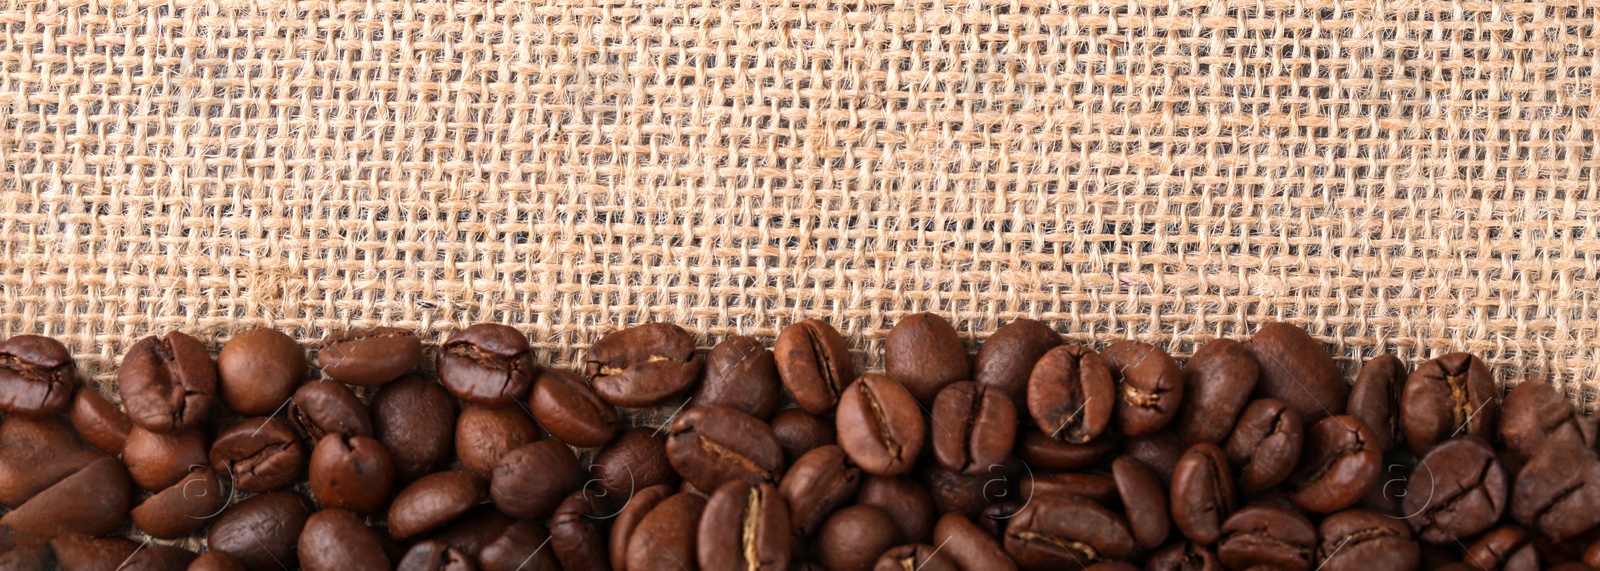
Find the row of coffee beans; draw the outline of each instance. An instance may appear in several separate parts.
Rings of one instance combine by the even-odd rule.
[[[434,570],[705,570],[958,571],[1086,569],[1384,570],[1397,569],[1600,569],[1600,417],[1583,415],[1547,382],[1523,382],[1503,398],[1482,360],[1456,352],[1408,368],[1392,355],[1373,359],[1348,384],[1324,346],[1296,326],[1266,324],[1246,343],[1212,340],[1183,365],[1146,342],[1119,341],[1098,350],[1067,343],[1045,324],[1023,319],[1000,328],[971,356],[948,321],[920,313],[899,321],[885,339],[885,374],[858,374],[841,334],[824,321],[806,320],[784,328],[771,347],[749,337],[731,337],[702,354],[681,327],[655,322],[608,334],[589,348],[583,372],[541,368],[524,336],[506,325],[474,325],[451,336],[436,352],[437,381],[417,373],[424,346],[411,331],[381,328],[333,334],[314,348],[323,380],[305,382],[312,367],[293,338],[265,328],[239,333],[213,359],[202,343],[177,331],[138,341],[126,353],[116,376],[123,409],[79,384],[70,353],[51,338],[20,335],[0,344],[0,505],[0,569],[46,568],[53,556],[65,569]],[[130,518],[138,534],[162,540],[204,537],[206,553],[122,537]],[[664,418],[658,426],[629,426],[629,418]]]

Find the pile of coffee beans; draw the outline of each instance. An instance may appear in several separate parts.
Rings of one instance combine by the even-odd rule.
[[[1206,343],[1184,364],[1147,342],[1118,341],[1098,349],[1067,343],[1046,324],[1022,319],[1000,328],[971,356],[955,329],[938,315],[916,314],[900,320],[884,339],[884,374],[860,373],[839,331],[818,319],[790,324],[771,344],[736,335],[703,352],[680,326],[653,322],[608,334],[589,348],[581,372],[543,367],[517,329],[492,323],[467,327],[436,348],[430,374],[421,340],[409,330],[377,328],[331,334],[314,348],[314,361],[291,337],[265,328],[239,333],[213,358],[203,343],[178,331],[141,339],[125,353],[116,377],[122,408],[80,384],[70,353],[53,339],[23,334],[0,344],[0,569],[82,569],[411,570],[826,571],[1178,570],[1600,569],[1600,417],[1585,415],[1548,382],[1524,381],[1504,396],[1481,359],[1455,352],[1409,367],[1391,355],[1368,361],[1350,383],[1322,344],[1292,324],[1265,324],[1244,344],[1223,338]],[[202,555],[176,545],[204,545]]]

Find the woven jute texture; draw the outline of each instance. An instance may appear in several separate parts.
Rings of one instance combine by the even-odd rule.
[[[1186,356],[1203,339],[1246,336],[1264,321],[1291,320],[1329,343],[1346,367],[1384,351],[1413,361],[1457,349],[1483,355],[1504,383],[1549,377],[1590,407],[1600,389],[1600,240],[1596,145],[1597,6],[1586,2],[1151,0],[754,2],[746,1],[422,2],[0,0],[0,334],[51,333],[71,345],[87,377],[109,384],[122,351],[141,335],[178,328],[217,346],[242,327],[277,326],[310,343],[331,329],[380,324],[417,328],[432,342],[475,321],[507,322],[527,331],[546,362],[570,365],[599,334],[648,319],[680,322],[706,346],[734,332],[769,337],[798,318],[825,317],[845,332],[865,368],[878,366],[883,336],[899,316],[931,310],[952,319],[974,349],[997,325],[1022,316],[1044,320],[1078,343],[1136,336]]]

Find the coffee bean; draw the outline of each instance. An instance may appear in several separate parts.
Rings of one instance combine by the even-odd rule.
[[[51,338],[34,335],[17,335],[0,344],[0,411],[12,414],[31,417],[43,417],[59,413],[68,406],[79,383],[73,358],[65,346]]]
[[[209,458],[211,466],[220,474],[230,477],[239,491],[257,493],[285,487],[299,480],[306,465],[306,448],[286,423],[270,418],[257,418],[244,420],[219,434],[210,451]]]
[[[1304,509],[1319,513],[1331,513],[1351,506],[1364,497],[1377,482],[1383,467],[1382,454],[1374,442],[1371,431],[1355,417],[1339,415],[1323,418],[1307,431],[1304,448],[1298,470],[1287,482],[1287,489],[1293,501]]]
[[[454,334],[445,341],[438,352],[436,366],[441,383],[455,396],[469,403],[492,407],[503,407],[525,398],[539,372],[526,337],[514,328],[506,325],[485,323],[472,325]]]
[[[1005,531],[1004,546],[1021,568],[1032,570],[1081,569],[1096,562],[1126,558],[1133,553],[1135,543],[1123,519],[1109,510],[1090,501],[1072,496],[1037,496],[1018,512]]]
[[[1256,396],[1275,399],[1284,403],[1306,424],[1313,423],[1326,416],[1344,413],[1349,389],[1332,357],[1324,346],[1298,326],[1282,322],[1263,325],[1245,345],[1260,366],[1260,377],[1257,384]]]
[[[396,470],[397,481],[409,482],[447,464],[450,458],[454,436],[456,409],[455,401],[440,384],[414,376],[408,376],[399,380],[385,384],[371,401],[375,436],[389,451]]]
[[[462,409],[455,428],[455,452],[464,469],[484,480],[491,478],[494,466],[504,454],[525,444],[539,440],[538,426],[525,410],[517,406],[491,408],[480,405],[467,405]]]
[[[1498,410],[1496,385],[1485,364],[1476,357],[1463,353],[1451,353],[1429,361],[1420,366],[1408,377],[1402,394],[1401,421],[1407,443],[1415,454],[1423,455],[1439,442],[1455,436],[1474,436],[1487,439],[1491,437]]]
[[[868,475],[862,481],[856,493],[856,504],[881,508],[892,517],[899,530],[902,542],[926,542],[931,540],[934,527],[940,514],[932,494],[924,484],[907,476],[891,477]],[[979,496],[985,490],[979,488]]]
[[[549,530],[539,523],[525,521],[517,521],[506,528],[499,537],[483,547],[478,557],[478,566],[483,571],[562,571],[560,564],[556,559],[552,550],[545,547],[549,539]]]
[[[217,385],[217,369],[206,349],[198,340],[179,332],[170,332],[163,336],[144,337],[128,349],[118,370],[117,382],[125,410],[133,422],[152,432],[171,433],[193,427],[205,417],[213,401]]]
[[[884,553],[878,560],[873,571],[903,571],[907,570],[930,571],[958,571],[956,564],[936,546],[923,544],[908,544],[892,548]]]
[[[779,411],[771,418],[770,425],[784,453],[785,462],[791,464],[804,454],[816,448],[838,443],[834,423],[825,418],[806,413],[803,409],[792,408]]]
[[[1334,513],[1323,520],[1319,529],[1321,540],[1319,555],[1322,562],[1319,567],[1330,571],[1406,571],[1416,569],[1420,559],[1420,548],[1411,538],[1410,530],[1402,520],[1392,518],[1371,510],[1356,509]]]
[[[1099,437],[1110,423],[1117,399],[1116,390],[1109,367],[1099,354],[1085,347],[1073,345],[1052,348],[1038,360],[1031,373],[1027,388],[1028,409],[1033,419],[1049,438],[1075,444],[1085,444]]]
[[[636,427],[625,431],[596,454],[591,469],[595,477],[600,478],[599,485],[606,496],[624,501],[636,490],[659,485],[677,486],[680,481],[679,475],[673,470],[667,455],[666,436],[650,428]]]
[[[243,565],[235,558],[221,551],[212,550],[201,554],[190,564],[188,571],[246,571]]]
[[[1121,507],[1121,497],[1116,480],[1110,475],[1080,472],[1067,473],[1040,473],[1023,476],[1019,483],[1019,497],[1024,501],[1041,494],[1052,495],[1068,494],[1088,499],[1109,508]],[[1124,457],[1117,460],[1139,462],[1131,457]]]
[[[547,371],[539,377],[534,387],[530,405],[533,416],[555,437],[573,446],[586,447],[600,446],[610,440],[618,430],[618,416],[615,408],[603,400],[580,378],[568,372],[554,369]]]
[[[404,540],[439,527],[462,515],[485,498],[486,494],[485,484],[469,473],[462,471],[444,471],[424,476],[400,491],[389,507],[387,520],[390,535],[398,540]]]
[[[1219,444],[1226,438],[1255,389],[1259,375],[1259,367],[1254,358],[1243,345],[1228,339],[1215,339],[1201,346],[1184,367],[1184,400],[1173,423],[1177,433],[1188,443],[1205,442]]]
[[[381,443],[371,437],[328,434],[318,442],[311,456],[309,472],[310,489],[315,497],[326,507],[343,509],[360,514],[378,513],[387,501],[395,483],[395,470],[390,454]]]
[[[1117,439],[1111,433],[1082,444],[1077,444],[1055,440],[1043,433],[1036,431],[1026,431],[1020,437],[1014,450],[1015,455],[1029,465],[1041,470],[1073,470],[1082,469],[1104,463],[1116,455],[1118,447]]]
[[[1173,430],[1163,430],[1151,434],[1128,438],[1123,444],[1123,450],[1126,455],[1138,459],[1154,471],[1163,483],[1170,483],[1178,462],[1190,446]]]
[[[1118,489],[1130,533],[1139,544],[1148,549],[1153,549],[1165,543],[1172,521],[1168,511],[1167,491],[1153,471],[1141,462],[1131,457],[1122,457],[1112,463],[1113,477]],[[1216,450],[1214,445],[1201,449],[1201,453],[1209,455],[1214,453],[1217,465],[1225,466],[1220,450]],[[1174,501],[1172,513],[1176,516],[1180,508]],[[1178,481],[1176,473],[1174,479],[1175,486]],[[1180,470],[1184,463],[1180,461]]]
[[[734,569],[787,571],[790,559],[790,508],[776,487],[766,483],[754,485],[735,480],[726,483],[715,491],[706,503],[696,536],[699,565],[707,569]]]
[[[1184,374],[1177,364],[1165,351],[1143,342],[1127,340],[1113,343],[1101,351],[1101,355],[1109,369],[1113,380],[1117,384],[1116,415],[1122,434],[1132,437],[1153,433],[1165,427],[1176,417],[1184,396]]]
[[[297,554],[304,571],[388,571],[391,567],[378,535],[369,528],[353,513],[338,509],[328,509],[312,515],[307,519],[297,542]]]
[[[209,467],[201,466],[194,469],[184,479],[146,499],[131,511],[131,516],[135,525],[153,538],[173,540],[186,537],[200,529],[226,505],[228,499],[220,477]]]
[[[1148,571],[1222,571],[1224,567],[1215,554],[1210,548],[1193,542],[1184,541],[1171,544],[1154,554],[1147,565]]]
[[[1504,524],[1496,527],[1484,533],[1467,548],[1467,560],[1472,561],[1482,569],[1500,570],[1505,569],[1523,569],[1534,570],[1539,569],[1538,555],[1533,543],[1534,537],[1526,528],[1513,524]]]
[[[749,483],[776,482],[784,467],[781,449],[772,430],[756,418],[730,408],[715,406],[698,406],[687,409],[673,421],[668,437],[667,450],[669,461],[685,480],[701,490],[714,490],[727,481],[737,480]]]
[[[196,556],[193,552],[169,545],[143,544],[122,537],[97,538],[79,534],[67,534],[51,539],[50,544],[62,569],[74,571],[155,571],[185,569]]]
[[[1596,540],[1584,553],[1583,562],[1592,567],[1600,568],[1600,540]]]
[[[1225,448],[1229,461],[1239,471],[1238,482],[1239,492],[1245,495],[1253,495],[1281,483],[1291,475],[1300,458],[1304,442],[1304,428],[1298,415],[1287,405],[1274,399],[1258,399],[1246,407],[1228,440]]]
[[[123,455],[123,461],[134,482],[146,490],[162,490],[185,478],[195,466],[209,466],[205,436],[200,426],[169,434],[154,433],[136,425],[131,429]]]
[[[947,320],[933,313],[920,313],[901,318],[889,332],[884,341],[884,364],[887,375],[899,383],[924,407],[931,406],[938,392],[947,385],[971,378],[971,364],[965,347],[956,331]]]
[[[567,495],[583,486],[585,478],[571,449],[557,441],[544,440],[525,445],[504,455],[495,467],[488,492],[497,508],[514,518],[542,520],[548,518]]]
[[[74,435],[70,427],[58,417],[30,418],[14,414],[0,423],[0,503],[8,507],[17,507],[38,493],[103,456],[83,445]]]
[[[1402,393],[1408,373],[1400,360],[1392,355],[1385,354],[1366,362],[1360,370],[1347,402],[1347,414],[1360,420],[1372,430],[1377,445],[1385,453],[1392,452],[1404,443],[1404,433],[1401,427],[1400,415]]]
[[[505,531],[515,520],[500,512],[492,504],[480,504],[430,534],[428,539],[442,542],[448,546],[457,549],[476,560],[485,546],[502,536]]]
[[[854,498],[861,481],[860,470],[850,462],[842,449],[834,444],[809,451],[792,465],[782,479],[779,491],[789,506],[790,522],[794,532],[808,536],[813,534],[828,515]]]
[[[626,570],[629,542],[640,521],[663,500],[674,494],[673,486],[658,485],[637,490],[613,519],[611,533],[608,540],[611,566],[616,570]]]
[[[1449,440],[1433,448],[1412,473],[1404,498],[1403,511],[1415,532],[1424,541],[1441,542],[1470,537],[1488,528],[1503,514],[1506,507],[1509,478],[1495,457],[1493,449],[1484,441],[1468,436]]]
[[[12,511],[0,518],[0,525],[22,533],[49,536],[72,532],[94,535],[107,535],[121,528],[128,517],[132,493],[132,486],[126,471],[114,458],[101,457],[35,495]]]
[[[1573,435],[1568,434],[1548,439],[1544,447],[1517,473],[1510,501],[1510,513],[1516,521],[1557,541],[1563,541],[1600,525],[1600,487],[1593,484],[1600,481],[1600,460]],[[1485,479],[1491,482],[1504,480]]]
[[[883,375],[867,374],[846,388],[840,399],[836,424],[840,445],[855,463],[868,473],[886,476],[898,475],[910,470],[921,451],[926,431],[921,409],[911,393],[894,380]]]
[[[1027,396],[1029,380],[1037,362],[1048,352],[1062,344],[1062,337],[1047,325],[1035,320],[1021,318],[997,329],[981,345],[973,362],[972,380],[980,385],[996,390],[1010,398],[1016,411],[1028,411]]]
[[[328,377],[343,383],[367,387],[379,386],[399,378],[416,368],[421,358],[421,341],[416,335],[405,329],[390,327],[377,327],[331,333],[317,345],[317,363]]]
[[[1543,447],[1552,434],[1558,431],[1573,431],[1584,441],[1592,442],[1592,438],[1584,438],[1578,415],[1570,400],[1558,393],[1550,383],[1539,381],[1526,381],[1513,388],[1504,398],[1499,420],[1499,434],[1508,449],[1523,461],[1530,459]]]
[[[1227,459],[1223,451],[1213,444],[1200,443],[1193,446],[1180,458],[1174,471],[1171,488],[1171,513],[1178,529],[1193,542],[1207,546],[1214,544],[1220,538],[1222,525],[1234,510],[1236,501],[1234,483]]]
[[[987,473],[990,466],[997,465],[1009,457],[1015,440],[1017,427],[1016,412],[1009,398],[970,381],[963,381],[948,385],[937,395],[932,411],[932,446],[936,460],[947,469],[969,475]]]
[[[331,381],[314,381],[300,386],[292,396],[287,416],[291,424],[300,435],[312,443],[320,442],[324,436],[331,433],[349,436],[373,436],[371,416],[366,405],[344,384]]]
[[[270,492],[243,500],[226,509],[216,518],[207,535],[207,545],[211,550],[223,552],[231,556],[249,571],[282,571],[285,567],[294,568],[298,563],[298,539],[312,511],[310,501],[296,492]]]
[[[781,383],[773,351],[765,348],[759,340],[745,336],[733,336],[716,345],[708,354],[705,361],[705,377],[691,399],[698,405],[727,406],[762,420],[770,418],[777,406],[781,390]]]
[[[610,334],[600,339],[588,351],[585,373],[590,380],[596,393],[607,402],[617,406],[632,407],[654,406],[688,391],[699,379],[702,369],[702,358],[694,355],[694,341],[687,331],[675,325],[663,323],[647,323]]]
[[[815,542],[816,561],[829,571],[871,571],[882,553],[903,542],[897,527],[889,514],[880,508],[864,505],[856,505],[839,510],[830,516],[819,529]]]
[[[49,538],[35,535],[18,533],[8,528],[0,527],[0,569],[11,571],[44,571],[52,568],[52,550],[49,543]]]
[[[706,505],[706,500],[696,494],[680,493],[661,500],[639,521],[629,537],[626,552],[626,569],[632,570],[671,569],[685,568],[691,571],[695,570],[698,522]]]
[[[224,345],[217,358],[218,395],[229,409],[241,415],[250,416],[271,415],[288,399],[307,375],[307,363],[304,352],[294,339],[274,329],[258,328],[244,331],[236,335]]]
[[[1229,517],[1223,525],[1222,536],[1217,548],[1218,559],[1231,569],[1246,569],[1256,566],[1287,571],[1307,571],[1311,569],[1317,542],[1317,531],[1308,520],[1294,509],[1275,505],[1258,504],[1242,508]]]
[[[68,415],[73,427],[86,442],[105,453],[114,456],[121,454],[132,426],[131,420],[104,397],[94,390],[84,389],[76,392]]]
[[[774,345],[775,361],[782,382],[794,397],[797,404],[811,414],[825,414],[835,407],[844,389],[854,382],[856,375],[851,356],[840,333],[825,321],[809,319],[788,326],[779,333]]]
[[[438,541],[429,540],[414,544],[397,565],[396,571],[476,571],[477,567],[471,557],[457,549]]]
[[[602,497],[591,494],[586,490],[578,490],[568,496],[557,508],[551,518],[549,532],[551,540],[550,546],[563,569],[569,571],[610,571],[605,530],[597,524],[617,511]]]
[[[1017,567],[999,542],[967,518],[958,514],[946,514],[939,519],[933,533],[933,544],[944,548],[942,550],[960,570],[974,570],[1016,571]]]

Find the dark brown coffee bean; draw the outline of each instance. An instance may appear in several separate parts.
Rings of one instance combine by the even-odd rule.
[[[65,346],[51,338],[34,335],[17,335],[0,344],[0,411],[12,414],[31,417],[43,417],[56,414],[67,408],[79,383],[73,358]]]
[[[1386,453],[1399,448],[1404,442],[1404,433],[1401,427],[1400,415],[1402,393],[1408,373],[1403,363],[1392,355],[1385,354],[1366,362],[1360,370],[1347,402],[1347,414],[1360,420],[1372,430],[1378,447]]]
[[[1200,443],[1191,447],[1178,462],[1173,475],[1171,489],[1171,513],[1178,529],[1193,542],[1207,546],[1214,544],[1220,537],[1222,524],[1232,513],[1236,505],[1234,485],[1227,458],[1221,449],[1210,443]]]
[[[1422,540],[1437,543],[1475,535],[1493,525],[1506,510],[1509,477],[1496,459],[1493,449],[1485,442],[1476,438],[1464,437],[1449,440],[1433,448],[1412,473],[1404,496],[1403,511],[1412,528]]]
[[[829,571],[871,571],[881,553],[903,542],[897,527],[889,514],[883,510],[874,506],[856,505],[839,510],[827,519],[819,530],[814,544],[816,561]]]
[[[288,486],[299,480],[306,465],[307,455],[305,446],[286,423],[270,418],[245,419],[219,434],[210,451],[209,457],[211,465],[217,472],[231,478],[237,490],[250,493],[259,493]]]
[[[1583,430],[1579,422],[1580,418],[1569,399],[1557,392],[1552,383],[1540,381],[1525,381],[1513,388],[1504,399],[1499,419],[1499,434],[1508,449],[1523,461],[1530,459],[1545,445],[1545,441],[1555,432],[1565,430],[1577,433],[1582,440],[1593,443],[1593,439],[1582,437]]]
[[[438,541],[461,551],[470,557],[476,559],[484,547],[502,536],[504,532],[515,520],[497,510],[492,504],[480,504],[430,534],[428,539]]]
[[[372,402],[375,437],[390,451],[398,481],[407,483],[448,464],[451,456],[456,413],[455,401],[440,384],[415,376],[408,377],[386,384],[378,391]]]
[[[190,564],[187,571],[246,571],[244,566],[234,557],[223,552],[215,550],[211,550],[201,554]]]
[[[921,409],[911,393],[893,379],[882,375],[868,374],[861,377],[846,389],[839,402],[836,426],[840,445],[855,463],[868,473],[886,476],[899,475],[910,470],[922,449],[926,431]]]
[[[657,569],[685,569],[695,571],[698,522],[706,505],[706,500],[695,494],[681,493],[662,499],[639,521],[629,537],[626,553],[626,570],[641,571]]]
[[[551,369],[541,375],[534,386],[530,409],[534,417],[555,437],[573,446],[586,447],[600,446],[610,440],[618,431],[618,414],[614,407],[600,398],[581,378],[565,371]]]
[[[52,553],[48,537],[19,533],[5,527],[0,527],[0,568],[9,571],[45,571],[53,568]]]
[[[1375,444],[1371,431],[1355,417],[1339,415],[1325,418],[1308,428],[1298,470],[1286,483],[1291,500],[1306,510],[1318,513],[1331,513],[1351,506],[1365,497],[1371,488],[1377,485],[1383,468],[1382,454]]]
[[[133,523],[147,534],[155,538],[172,540],[186,537],[200,529],[226,505],[228,497],[223,487],[221,479],[211,468],[202,466],[196,468],[183,480],[145,500],[131,511]]]
[[[1259,397],[1276,399],[1286,404],[1305,424],[1313,423],[1326,416],[1344,413],[1348,397],[1348,387],[1334,361],[1324,345],[1298,326],[1282,322],[1263,325],[1245,345],[1261,367],[1256,393]]]
[[[1275,505],[1258,504],[1242,508],[1229,517],[1223,526],[1222,537],[1217,548],[1217,557],[1231,569],[1246,569],[1257,566],[1288,571],[1306,571],[1311,570],[1317,544],[1317,531],[1308,520],[1294,509]]]
[[[50,536],[71,532],[95,535],[107,535],[121,528],[128,516],[132,495],[132,487],[126,471],[114,458],[102,457],[40,492],[14,510],[0,517],[0,524],[22,533]]]
[[[968,381],[949,384],[939,394],[932,409],[932,446],[936,460],[948,470],[970,475],[987,473],[990,466],[998,465],[1010,456],[1016,436],[1017,422],[1015,408],[1005,395]]]
[[[310,500],[295,492],[270,492],[243,500],[226,509],[216,518],[207,535],[207,544],[210,549],[227,553],[249,571],[281,571],[285,568],[294,568],[298,563],[298,539],[312,511]]]
[[[596,454],[591,469],[605,495],[618,501],[625,501],[634,491],[658,485],[678,486],[680,476],[672,469],[666,451],[666,436],[650,428],[636,427],[625,431]]]
[[[69,413],[69,417],[74,428],[84,441],[107,454],[116,456],[121,454],[132,426],[131,420],[104,397],[94,390],[84,389],[76,392]]]
[[[244,416],[263,416],[273,414],[291,395],[307,375],[307,363],[304,352],[294,339],[279,331],[267,328],[258,328],[240,332],[225,344],[217,357],[218,396],[230,410]]]
[[[862,481],[859,489],[856,493],[856,504],[879,507],[891,515],[900,531],[901,542],[926,542],[931,540],[934,527],[940,514],[932,494],[927,487],[920,482],[907,476],[891,477],[867,475]],[[984,490],[979,488],[980,497]]]
[[[933,533],[933,544],[943,547],[942,552],[946,554],[958,568],[964,571],[993,570],[998,571],[1014,571],[1018,568],[996,538],[988,534],[969,519],[958,514],[945,514],[938,522]]]
[[[1539,569],[1538,555],[1534,545],[1534,537],[1527,529],[1515,524],[1503,524],[1484,533],[1467,548],[1466,560],[1471,562],[1480,569],[1492,570],[1511,569]]]
[[[1032,570],[1081,569],[1099,561],[1124,559],[1133,553],[1135,542],[1121,517],[1101,506],[1085,499],[1069,496],[1038,496],[1019,512],[1006,528],[1004,542],[1006,549],[1021,568]]]
[[[1171,544],[1154,554],[1145,568],[1149,571],[1221,571],[1225,568],[1210,548],[1188,541],[1184,541]]]
[[[562,571],[560,564],[555,558],[553,550],[548,548],[549,530],[542,525],[534,522],[517,521],[506,528],[499,537],[483,547],[478,557],[478,566],[483,571]]]
[[[1473,436],[1487,439],[1491,437],[1498,410],[1496,385],[1486,365],[1476,357],[1465,353],[1451,353],[1429,361],[1420,366],[1408,377],[1402,394],[1401,421],[1407,444],[1416,455],[1423,455],[1439,442],[1457,436]]]
[[[1118,453],[1118,441],[1111,433],[1082,444],[1077,444],[1055,440],[1043,433],[1031,430],[1023,433],[1015,447],[1014,453],[1023,461],[1038,470],[1078,470],[1105,463]]]
[[[675,494],[673,486],[658,485],[642,489],[634,493],[614,519],[609,540],[609,550],[611,565],[614,570],[623,570],[627,568],[627,552],[630,540],[640,521],[663,500]]]
[[[538,426],[528,412],[517,406],[491,408],[479,405],[466,405],[457,419],[455,434],[455,452],[463,468],[484,480],[491,479],[493,469],[500,457],[512,450],[540,439]]]
[[[58,417],[31,418],[14,415],[0,423],[0,504],[10,507],[17,507],[38,493],[103,456],[85,446],[75,437],[70,426]]]
[[[668,437],[667,450],[669,461],[685,480],[701,490],[714,490],[727,481],[737,480],[749,483],[776,482],[784,467],[782,452],[771,429],[756,418],[730,408],[715,406],[696,406],[685,411],[673,421]]]
[[[373,438],[362,436],[344,436],[337,434],[329,434],[317,443],[310,460],[309,479],[311,492],[324,506],[342,509],[361,514],[371,514],[380,511],[387,501],[395,483],[395,473],[392,460],[386,448]]]
[[[609,558],[605,531],[598,523],[609,518],[617,512],[603,497],[591,494],[586,490],[578,490],[568,496],[556,509],[549,525],[550,546],[563,569],[569,571],[610,571]]]
[[[196,556],[193,552],[169,545],[144,544],[120,537],[96,538],[80,534],[67,534],[55,538],[49,542],[62,569],[73,571],[172,571],[185,569]]]
[[[787,503],[774,486],[764,483],[755,486],[739,481],[729,481],[716,490],[706,503],[697,534],[698,565],[708,570],[731,569],[774,571],[787,571],[790,559],[790,511]]]
[[[123,455],[123,461],[134,482],[146,490],[162,490],[185,478],[195,466],[209,466],[205,435],[199,427],[168,434],[154,433],[136,425],[131,429]]]
[[[548,518],[567,495],[583,486],[585,478],[571,449],[557,441],[545,440],[524,445],[504,455],[494,469],[488,492],[501,512],[516,518],[541,520]]]
[[[405,329],[390,327],[377,327],[331,333],[317,345],[317,363],[328,377],[343,383],[367,387],[379,386],[399,378],[417,368],[421,358],[421,340],[413,333]]]
[[[856,375],[851,356],[840,333],[825,321],[809,319],[788,326],[779,333],[774,345],[775,361],[782,382],[794,397],[798,405],[811,414],[825,414],[833,409],[844,389],[854,382]]]
[[[773,415],[769,425],[783,450],[786,463],[791,464],[806,453],[816,448],[838,443],[834,423],[828,419],[810,414],[801,409],[792,408],[782,410]]]
[[[206,349],[198,340],[179,332],[170,332],[163,336],[142,338],[128,349],[118,369],[117,382],[125,410],[133,422],[152,432],[171,433],[195,426],[206,416],[213,401],[217,385],[217,368]]]
[[[688,391],[699,380],[703,362],[701,357],[694,355],[694,342],[689,333],[676,325],[664,323],[648,323],[605,335],[588,350],[585,373],[597,394],[607,402],[617,406],[632,407],[654,406]]]
[[[485,484],[469,473],[462,471],[444,471],[424,476],[400,491],[389,506],[387,523],[390,535],[397,540],[404,540],[443,526],[465,513],[485,498],[486,494]]]
[[[1334,513],[1322,521],[1320,528],[1321,546],[1319,550],[1320,567],[1329,571],[1409,571],[1417,568],[1420,560],[1420,548],[1412,539],[1410,530],[1403,521],[1369,510],[1356,509]]]
[[[1073,345],[1052,348],[1038,360],[1029,378],[1027,392],[1028,409],[1034,420],[1048,438],[1075,444],[1085,444],[1099,437],[1110,423],[1117,399],[1114,384],[1109,367],[1099,354],[1085,347]]]
[[[814,533],[827,516],[853,499],[861,482],[860,470],[850,462],[842,449],[834,444],[812,450],[795,462],[783,477],[779,491],[789,506],[790,522],[794,532],[808,536]]]
[[[1176,417],[1184,396],[1184,374],[1177,364],[1165,351],[1143,342],[1127,340],[1113,343],[1102,350],[1101,354],[1117,387],[1116,414],[1122,434],[1132,437],[1153,433],[1165,427]]]
[[[395,571],[476,571],[477,567],[470,556],[439,541],[428,540],[415,544],[405,555],[397,566]]]
[[[1174,430],[1163,430],[1151,434],[1135,437],[1127,438],[1123,444],[1125,455],[1138,459],[1154,471],[1163,483],[1170,483],[1178,462],[1189,446]]]
[[[1124,456],[1113,463],[1113,477],[1118,489],[1130,533],[1139,544],[1148,549],[1153,549],[1165,543],[1172,521],[1168,510],[1167,491],[1152,470],[1136,459]],[[1218,465],[1227,466],[1214,446],[1209,446],[1208,451],[1214,452]],[[1174,501],[1173,508],[1174,516],[1180,508]],[[1180,470],[1184,464],[1179,461]],[[1178,481],[1175,474],[1174,484]]]
[[[1510,501],[1510,513],[1517,522],[1536,530],[1556,541],[1563,541],[1600,525],[1600,484],[1600,462],[1592,451],[1585,449],[1576,436],[1569,433],[1547,439],[1545,446],[1517,473]]]
[[[371,417],[366,405],[344,384],[331,381],[314,381],[300,386],[292,396],[287,416],[291,424],[302,437],[313,444],[322,440],[323,436],[330,433],[348,436],[373,436],[373,428]]]
[[[1175,431],[1189,443],[1205,442],[1219,444],[1226,438],[1255,389],[1259,375],[1259,366],[1248,350],[1237,342],[1227,339],[1215,339],[1201,346],[1184,367],[1185,389],[1184,401],[1174,422]]]
[[[304,571],[389,571],[391,564],[382,546],[378,535],[365,525],[356,515],[344,510],[328,509],[309,516],[297,541],[297,553]]]
[[[933,313],[920,313],[901,318],[889,332],[884,341],[884,364],[887,375],[899,383],[924,407],[931,406],[939,391],[951,383],[969,379],[971,375],[971,365],[966,348],[956,330],[943,318]]]
[[[1304,428],[1300,418],[1288,405],[1274,399],[1258,399],[1246,407],[1228,440],[1225,450],[1231,463],[1239,471],[1238,482],[1240,494],[1253,495],[1281,483],[1290,476],[1300,459],[1304,442]]]
[[[1591,567],[1600,568],[1600,540],[1590,545],[1588,549],[1584,553],[1583,562]]]
[[[973,362],[972,380],[979,384],[1001,392],[1011,399],[1015,410],[1019,412],[1028,411],[1027,396],[1029,380],[1037,362],[1048,352],[1062,344],[1061,336],[1048,326],[1036,320],[1021,318],[997,329],[981,345]]]
[[[958,571],[956,564],[939,547],[923,544],[908,544],[891,548],[880,557],[874,567],[874,571],[903,571],[907,570],[926,571]]]
[[[781,390],[781,384],[774,354],[759,341],[748,336],[733,336],[716,345],[708,354],[705,361],[705,377],[691,399],[698,405],[727,406],[762,420],[768,420],[777,407]]]
[[[1085,498],[1110,508],[1121,507],[1121,498],[1116,481],[1112,476],[1103,474],[1079,472],[1049,474],[1039,473],[1024,475],[1019,482],[1019,496],[1023,502],[1039,494],[1052,495],[1068,494]],[[1130,457],[1124,457],[1130,460],[1137,460]]]
[[[535,364],[527,338],[513,327],[500,324],[481,323],[472,325],[452,335],[441,346],[436,359],[436,366],[441,383],[455,396],[469,403],[492,407],[503,407],[525,398],[539,372],[539,367]]]

